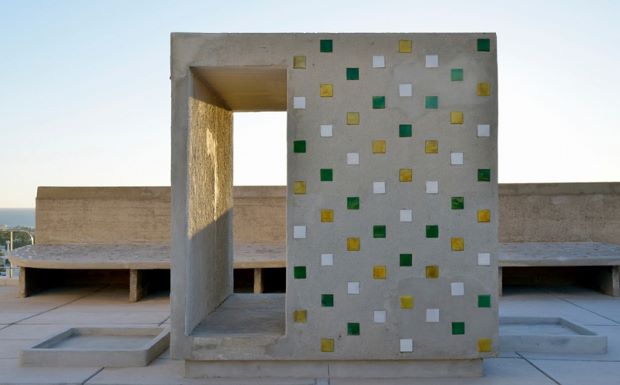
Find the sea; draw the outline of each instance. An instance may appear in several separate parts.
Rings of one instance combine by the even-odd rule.
[[[23,226],[33,228],[35,227],[35,208],[0,208],[0,228],[6,226],[10,228],[19,226]]]

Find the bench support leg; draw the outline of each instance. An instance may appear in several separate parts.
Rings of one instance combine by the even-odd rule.
[[[255,294],[258,294],[263,293],[264,287],[263,289],[262,274],[262,269],[260,268],[255,268],[254,271],[254,288],[253,290]]]
[[[129,302],[136,302],[143,298],[146,294],[146,287],[145,272],[141,270],[130,269]]]
[[[498,291],[499,296],[502,296],[503,294],[503,286],[502,267],[498,267],[498,285],[499,293]]]
[[[43,271],[39,269],[32,268],[20,267],[19,276],[19,291],[18,296],[21,298],[26,298],[49,287],[51,283],[54,279],[52,270]]]
[[[598,282],[599,282],[600,290],[604,293],[608,295],[616,297],[620,296],[620,266],[610,266],[612,267],[603,270],[599,275]]]

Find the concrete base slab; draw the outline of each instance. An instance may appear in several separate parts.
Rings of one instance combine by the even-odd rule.
[[[552,317],[501,317],[500,322],[500,351],[538,352],[553,353],[573,353],[604,354],[607,350],[607,337],[599,335],[591,330],[562,318]]]
[[[167,349],[169,345],[169,330],[160,328],[69,328],[21,352],[21,362],[23,366],[44,366],[91,367],[95,366],[122,367],[145,366]]]
[[[265,378],[376,378],[386,379],[409,378],[462,377],[479,377],[483,375],[483,359],[457,360],[447,360],[375,361],[185,361],[185,376],[189,378],[226,378],[230,379]]]

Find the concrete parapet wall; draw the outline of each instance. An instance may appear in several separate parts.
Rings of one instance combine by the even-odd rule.
[[[499,232],[500,242],[581,242],[586,241],[599,242],[620,243],[620,183],[570,183],[536,184],[500,184],[499,189]]]
[[[167,242],[170,238],[170,187],[39,187],[37,198],[37,242],[43,244],[80,243]],[[501,242],[553,242],[586,241],[620,243],[620,183],[605,183],[506,184],[499,184],[499,234]],[[285,242],[286,186],[234,186],[234,214],[233,227],[235,241],[247,244],[257,243],[280,244]]]
[[[169,242],[170,236],[170,187],[39,187],[37,192],[36,215],[37,243],[48,244],[98,243],[105,244]]]

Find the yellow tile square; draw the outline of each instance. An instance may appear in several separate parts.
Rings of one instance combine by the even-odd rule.
[[[373,279],[386,279],[387,274],[387,270],[385,265],[375,265],[373,268]]]
[[[402,182],[412,182],[413,174],[413,173],[412,169],[406,168],[399,170],[399,181]]]
[[[482,82],[477,84],[477,95],[480,96],[490,96],[491,93],[490,84],[486,82]]]
[[[321,352],[334,352],[334,339],[328,338],[322,338],[321,341]]]
[[[463,124],[464,120],[464,115],[462,111],[452,111],[450,114],[450,123],[453,124]]]
[[[333,85],[331,84],[320,84],[320,96],[323,97],[332,97],[333,95]]]
[[[435,279],[439,277],[439,267],[436,265],[429,265],[425,267],[425,272],[427,280],[428,279]]]
[[[438,140],[426,140],[425,143],[425,153],[430,154],[437,154],[439,145],[438,144]]]
[[[456,238],[451,238],[451,250],[454,251],[464,251],[464,239],[459,237],[454,237]]]
[[[414,298],[415,297],[406,295],[407,296],[400,296],[400,308],[403,309],[412,309],[414,306]]]
[[[348,238],[347,239],[347,250],[350,251],[359,251],[360,249],[360,238],[352,237]]]
[[[372,152],[376,154],[382,154],[386,153],[386,144],[385,140],[373,140],[372,143]]]
[[[477,212],[477,219],[479,223],[481,223],[490,222],[491,218],[491,211],[488,209],[479,209]]]
[[[321,212],[321,222],[326,223],[333,222],[334,218],[334,214],[332,209],[322,209]]]
[[[293,68],[296,69],[305,69],[306,67],[306,56],[298,55],[300,56],[294,56],[293,59]]]
[[[293,190],[294,194],[300,195],[302,194],[306,194],[306,185],[305,181],[295,181],[293,186]]]
[[[346,119],[347,125],[359,125],[360,123],[360,117],[359,112],[347,112],[347,116]]]
[[[295,323],[306,323],[307,321],[307,310],[295,310],[293,314],[293,318]]]
[[[400,40],[399,43],[399,52],[402,53],[411,53],[412,51],[413,42],[410,40]]]
[[[481,352],[491,352],[492,350],[492,339],[488,338],[479,338],[478,341],[478,351]]]

